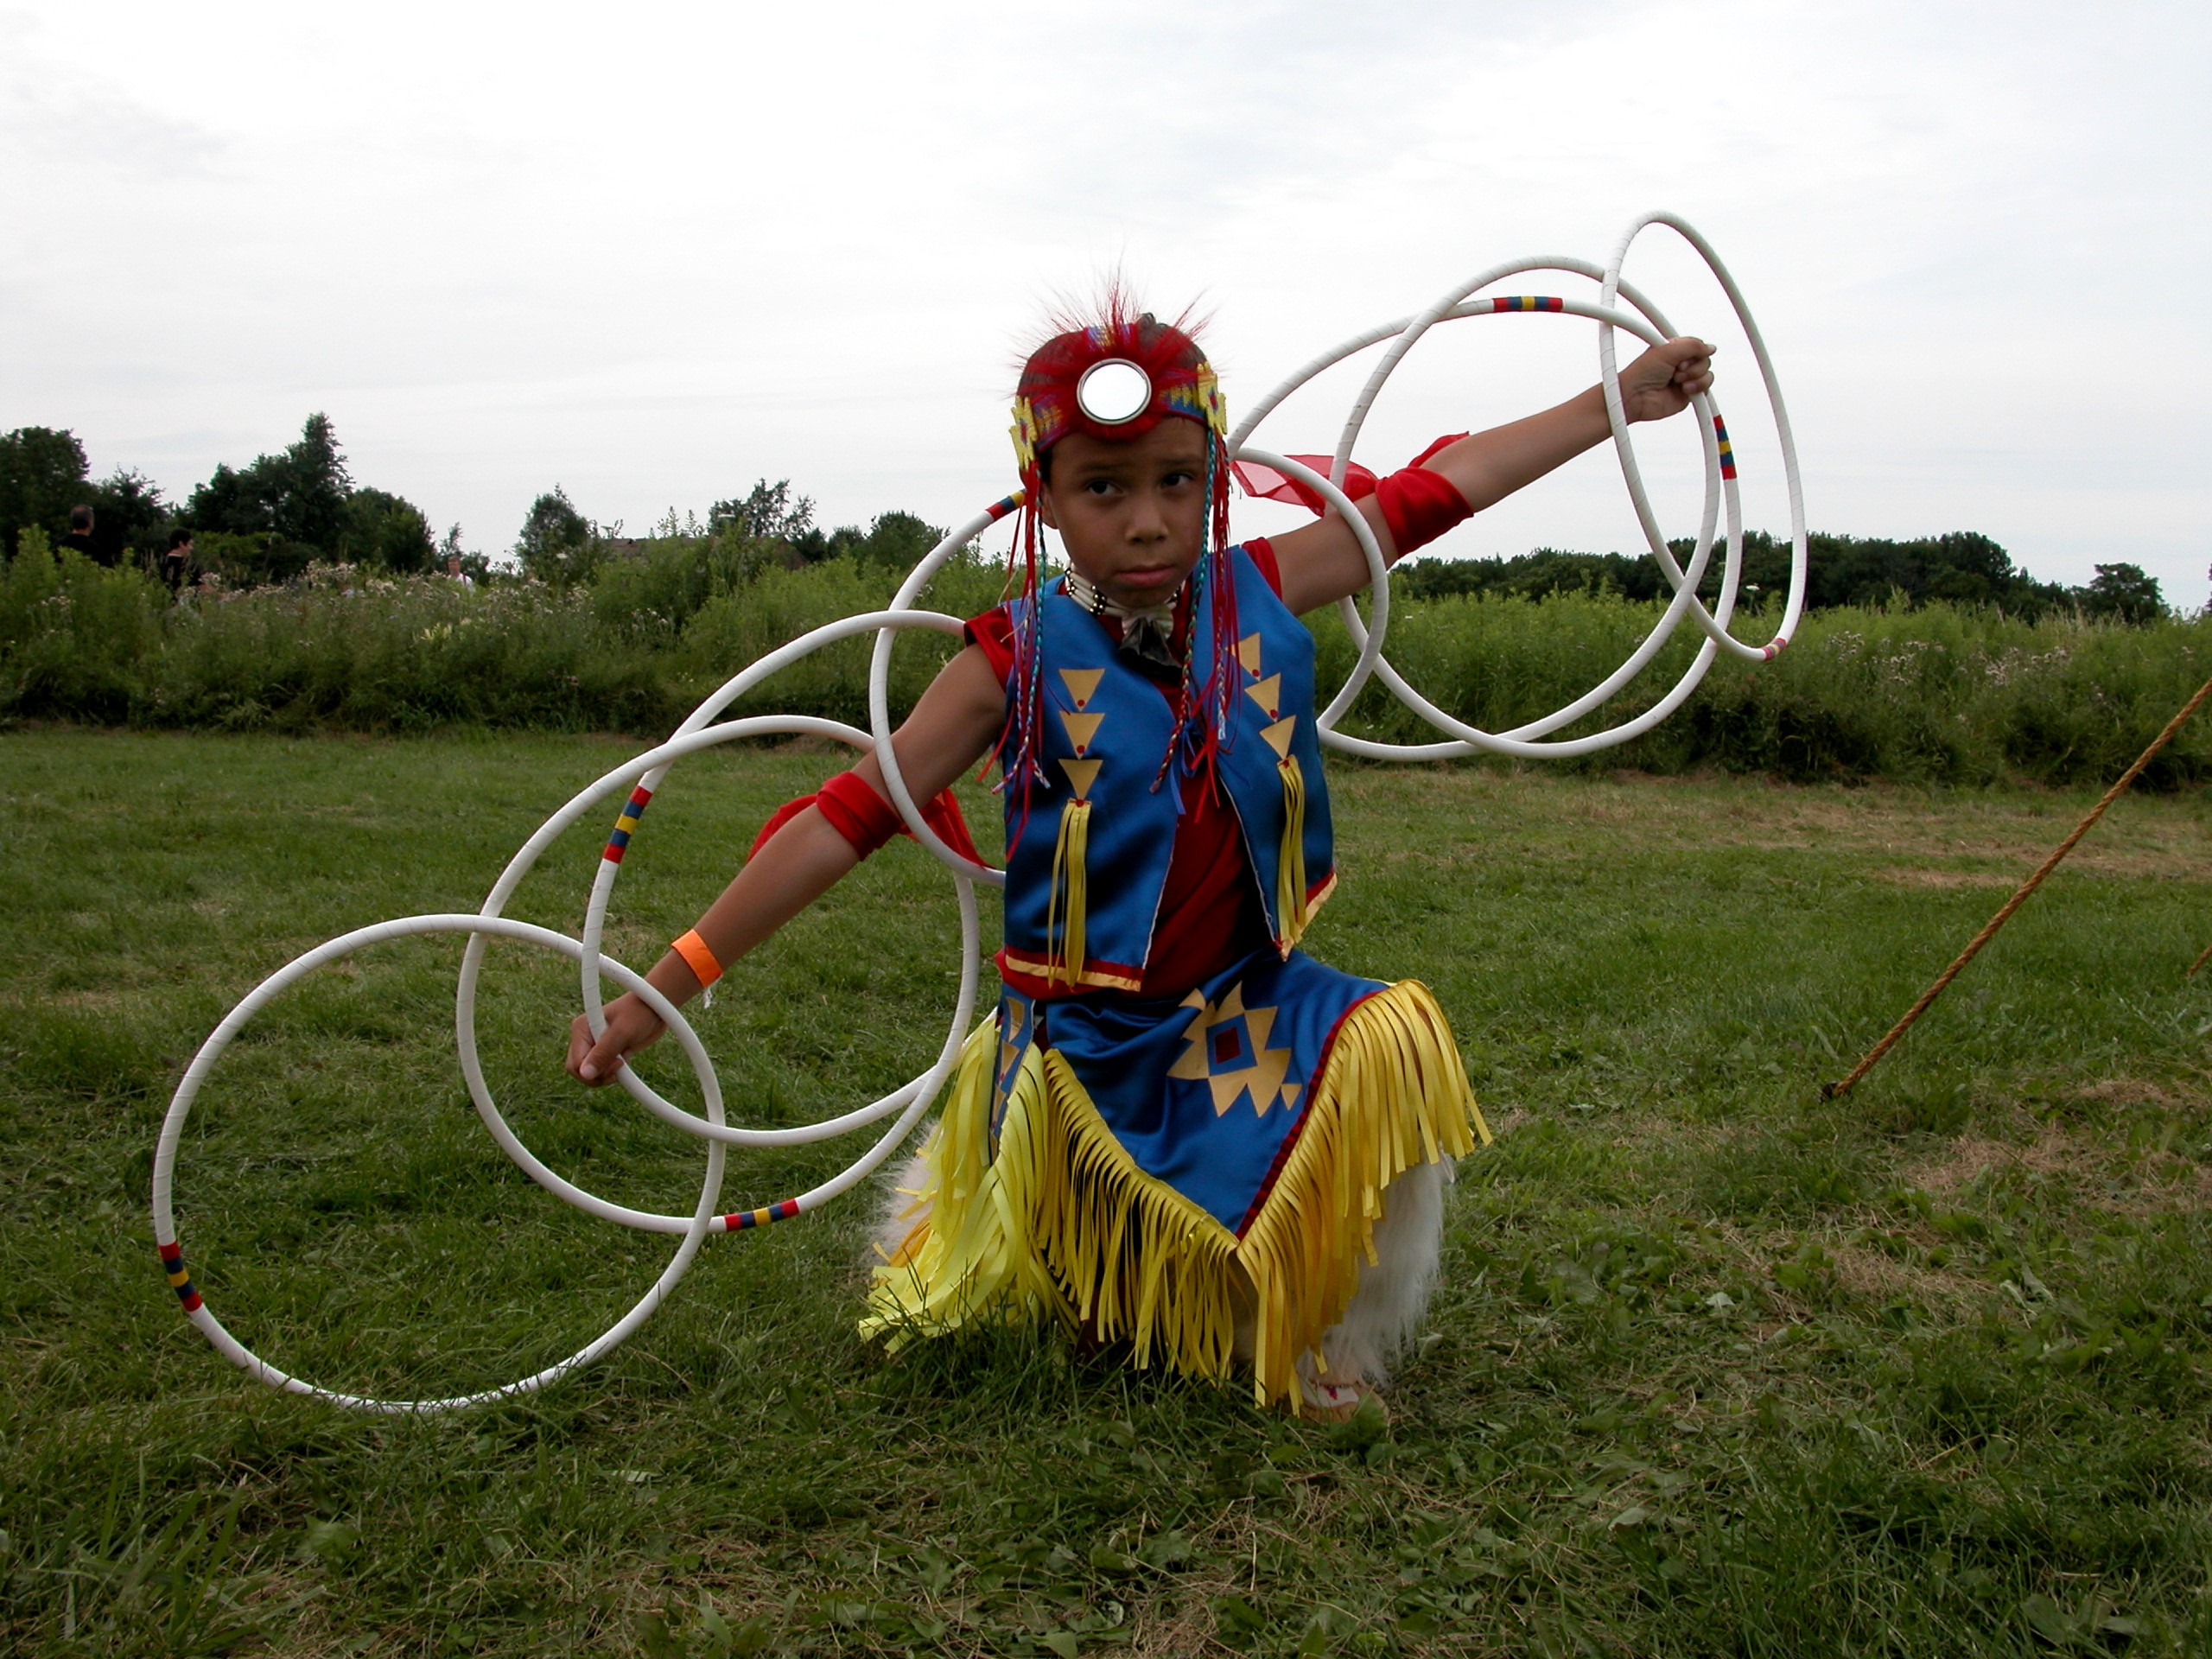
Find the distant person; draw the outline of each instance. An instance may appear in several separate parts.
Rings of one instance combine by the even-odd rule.
[[[159,559],[159,574],[175,597],[180,593],[194,552],[193,531],[188,527],[178,526],[170,530],[167,548]]]
[[[101,550],[96,550],[93,540],[94,512],[90,505],[79,504],[71,509],[68,520],[69,530],[57,541],[55,551],[73,550],[96,563],[108,564],[112,563],[111,557],[103,557]]]
[[[448,556],[446,563],[445,574],[450,579],[466,587],[474,586],[473,579],[463,569],[462,556],[457,553]]]

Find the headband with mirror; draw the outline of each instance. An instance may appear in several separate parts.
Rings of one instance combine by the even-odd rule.
[[[1210,588],[1217,596],[1205,640],[1186,624],[1180,627],[1184,720],[1160,769],[1212,775],[1214,754],[1227,738],[1234,695],[1235,604],[1226,564],[1228,486],[1226,409],[1214,372],[1190,334],[1146,312],[1131,317],[1110,296],[1102,321],[1057,334],[1032,353],[1023,366],[1013,408],[1012,435],[1020,474],[1023,505],[1007,576],[1027,603],[1017,607],[1009,720],[998,752],[1003,787],[1014,786],[1025,802],[1041,773],[1042,674],[1038,621],[1039,522],[1037,510],[1049,450],[1072,431],[1108,442],[1135,441],[1170,416],[1192,420],[1207,432],[1205,543],[1200,562],[1177,599],[1183,617],[1192,616],[1198,595]]]
[[[1191,419],[1225,437],[1227,419],[1214,372],[1194,340],[1182,329],[1145,313],[1133,319],[1116,315],[1099,323],[1059,333],[1036,350],[1025,363],[1014,400],[1012,435],[1025,484],[1040,455],[1071,430],[1109,441],[1135,439],[1170,416]]]

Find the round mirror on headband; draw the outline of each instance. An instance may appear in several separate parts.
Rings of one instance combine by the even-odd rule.
[[[1077,402],[1085,417],[1102,425],[1120,425],[1133,420],[1144,412],[1152,401],[1153,389],[1149,377],[1139,365],[1126,359],[1109,359],[1094,364],[1079,377],[1076,389]]]

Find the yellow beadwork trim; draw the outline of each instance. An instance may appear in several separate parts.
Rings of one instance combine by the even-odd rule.
[[[1007,947],[1001,951],[1007,966],[1020,973],[1051,982],[1068,982],[1089,987],[1141,991],[1143,984],[1141,976],[1114,972],[1087,964],[1071,981],[1066,977],[1067,968],[1059,957],[1036,957]]]
[[[1343,1021],[1298,1140],[1258,1217],[1241,1241],[1204,1211],[1138,1167],[1105,1125],[1071,1068],[1058,1054],[1029,1049],[1011,1084],[995,1159],[988,1149],[997,1034],[989,1022],[971,1037],[941,1120],[925,1147],[927,1215],[877,1274],[861,1332],[899,1347],[914,1336],[941,1334],[978,1321],[1017,1319],[1049,1310],[1108,1340],[1129,1339],[1141,1368],[1158,1354],[1177,1371],[1217,1379],[1228,1376],[1236,1344],[1238,1300],[1249,1280],[1256,1309],[1253,1384],[1258,1403],[1296,1399],[1296,1357],[1313,1348],[1349,1304],[1361,1259],[1374,1260],[1372,1233],[1388,1184],[1415,1164],[1465,1154],[1490,1139],[1442,1015],[1424,986],[1406,981],[1365,1000]]]

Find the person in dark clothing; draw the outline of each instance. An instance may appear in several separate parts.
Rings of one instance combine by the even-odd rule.
[[[175,598],[181,590],[193,553],[193,531],[187,526],[175,526],[169,531],[168,547],[160,558],[159,573]]]
[[[97,563],[106,564],[112,563],[112,556],[103,557],[101,550],[95,548],[92,534],[94,521],[93,509],[88,505],[79,504],[70,509],[68,531],[56,543],[56,551],[73,550]]]

